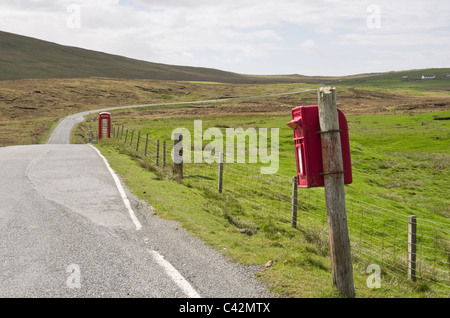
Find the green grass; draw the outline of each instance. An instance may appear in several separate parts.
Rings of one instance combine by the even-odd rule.
[[[426,91],[443,91],[449,94],[450,78],[445,76],[446,74],[450,74],[450,68],[438,68],[436,69],[425,69],[391,72],[357,78],[342,79],[334,82],[336,86],[356,86],[360,88],[371,88],[385,91],[389,89],[399,92],[403,91],[405,92],[417,94],[426,94]],[[422,75],[433,75],[437,77],[434,79],[421,79]],[[403,79],[404,75],[408,77],[407,79]]]
[[[172,172],[170,160],[165,170],[155,166],[154,146],[157,139],[166,140],[170,150],[172,129],[183,126],[193,132],[193,118],[165,118],[146,120],[114,117],[114,124],[141,132],[143,136],[148,132],[151,137],[148,157],[136,154],[133,146],[126,145],[122,140],[101,141],[97,145],[134,193],[152,204],[160,216],[179,221],[187,230],[214,247],[232,260],[245,264],[263,265],[270,259],[274,264],[260,273],[260,279],[269,283],[272,290],[285,297],[339,297],[332,286],[325,210],[323,202],[323,189],[299,189],[299,225],[297,229],[290,227],[290,179],[294,174],[292,132],[285,124],[290,119],[285,116],[258,116],[203,118],[203,129],[210,127],[255,127],[280,127],[280,170],[275,176],[260,176],[257,165],[241,164],[225,164],[224,194],[216,194],[217,180],[217,164],[185,164],[185,179],[177,181]],[[380,115],[348,116],[351,143],[354,183],[346,187],[348,216],[354,262],[355,284],[357,297],[445,297],[449,289],[431,281],[442,278],[433,269],[448,271],[449,236],[448,161],[449,121],[433,119],[450,116],[449,111],[436,113],[408,115]],[[404,275],[405,267],[407,217],[410,213],[418,216],[419,261],[421,280],[416,283],[409,283]],[[366,268],[371,262],[382,266],[382,288],[373,290],[366,286]]]

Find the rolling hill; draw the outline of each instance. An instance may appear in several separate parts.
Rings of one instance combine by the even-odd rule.
[[[143,61],[106,53],[62,45],[25,36],[0,31],[0,81],[27,79],[72,78],[102,77],[107,78],[166,80],[191,81],[205,81],[227,83],[249,83],[258,84],[281,83],[306,83],[322,85],[336,85],[417,88],[448,90],[450,86],[450,68],[444,68],[377,73],[358,74],[340,77],[322,76],[306,76],[297,74],[285,75],[250,75],[234,73],[216,69],[165,64]],[[437,77],[433,80],[421,80],[422,75]]]
[[[76,78],[99,77],[133,79],[178,80],[203,81],[211,81],[229,83],[262,83],[285,82],[307,82],[308,77],[298,75],[278,76],[255,76],[239,74],[215,69],[207,68],[171,65],[148,62],[100,52],[62,45],[33,38],[0,31],[0,80],[12,80],[36,78]]]
[[[107,77],[108,78],[195,81],[206,81],[226,83],[249,83],[258,84],[281,83],[340,84],[356,85],[372,85],[415,86],[440,86],[439,89],[447,87],[450,81],[450,77],[445,76],[450,73],[450,68],[419,70],[412,70],[395,72],[359,74],[339,77],[323,76],[306,76],[297,74],[285,75],[249,75],[230,72],[210,68],[172,65],[142,61],[121,56],[63,45],[11,33],[0,31],[0,81],[26,79]],[[421,75],[436,75],[437,81],[420,81]]]

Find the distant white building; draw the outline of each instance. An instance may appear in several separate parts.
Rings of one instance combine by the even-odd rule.
[[[422,80],[427,79],[434,79],[437,77],[434,75],[422,75]]]

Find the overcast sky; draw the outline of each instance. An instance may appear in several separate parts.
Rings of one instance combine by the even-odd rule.
[[[361,73],[436,67],[450,67],[450,0],[368,0],[349,0],[345,1],[325,0],[308,1],[300,0],[60,0],[0,0],[0,30],[33,37],[65,45],[75,46],[160,63],[207,67],[248,74],[347,75]]]

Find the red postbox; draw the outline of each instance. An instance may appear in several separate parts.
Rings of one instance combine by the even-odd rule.
[[[98,139],[100,139],[104,137],[106,138],[110,138],[111,124],[111,118],[110,113],[106,112],[103,112],[99,114],[99,118],[98,123],[99,121]]]
[[[318,106],[315,105],[311,106],[302,106],[292,109],[292,118],[294,119],[286,124],[293,129],[298,182],[299,187],[303,188],[318,187],[324,186],[324,179],[321,142],[321,137]],[[338,113],[344,176],[344,184],[348,184],[352,183],[352,178],[350,150],[347,120],[342,112],[338,108]]]

